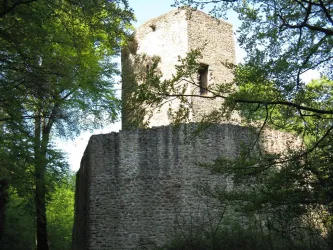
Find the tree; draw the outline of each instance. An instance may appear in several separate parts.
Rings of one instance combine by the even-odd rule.
[[[15,141],[19,146],[25,148],[16,157],[25,164],[16,164],[14,171],[10,170],[7,178],[26,171],[28,165],[34,177],[31,184],[33,188],[37,222],[37,249],[48,249],[46,217],[46,170],[52,166],[50,159],[54,156],[51,143],[53,135],[67,136],[77,132],[81,129],[98,126],[106,120],[112,121],[116,118],[119,107],[119,102],[115,96],[111,77],[118,72],[111,58],[119,52],[121,40],[125,38],[133,16],[126,1],[60,1],[5,1],[0,16],[0,40],[2,45],[0,52],[0,111],[1,139],[6,143],[1,150],[2,155],[12,154],[17,145],[8,140],[15,135]]]
[[[59,176],[59,173],[52,173],[48,172],[46,184],[47,184],[47,197],[48,241],[50,249],[71,249],[71,239],[74,211],[74,197],[75,175],[67,170],[63,175]],[[22,190],[18,184],[13,184],[13,180],[11,180],[10,195],[8,200],[6,216],[2,222],[4,223],[6,229],[1,242],[1,249],[11,249],[15,250],[24,249],[35,249],[35,234],[34,230],[35,224],[33,193]]]
[[[227,159],[217,159],[215,163],[205,166],[216,172],[229,175],[237,185],[254,186],[249,192],[227,192],[223,191],[215,196],[223,195],[245,210],[255,212],[264,211],[273,217],[278,216],[291,226],[293,221],[300,221],[304,218],[308,219],[308,227],[332,247],[333,201],[332,135],[333,125],[332,72],[333,24],[332,13],[333,5],[332,1],[318,0],[307,0],[271,1],[265,0],[229,1],[225,0],[211,1],[200,0],[194,1],[183,0],[175,2],[176,6],[183,4],[197,8],[212,4],[211,14],[222,17],[230,8],[237,13],[242,24],[238,31],[238,41],[247,53],[244,64],[232,65],[222,62],[234,71],[234,82],[208,87],[207,92],[202,98],[222,99],[221,107],[203,119],[203,121],[214,122],[228,118],[235,111],[242,115],[242,124],[259,127],[259,134],[265,128],[282,130],[297,135],[303,139],[303,145],[297,150],[293,150],[284,155],[252,155],[250,148],[238,159],[231,161]],[[157,105],[163,101],[163,97],[179,98],[182,103],[188,102],[183,87],[179,82],[196,74],[200,68],[200,48],[188,54],[187,58],[180,59],[174,79],[163,81],[154,72],[157,66],[148,72],[148,80],[138,87],[138,95],[146,105]],[[302,78],[303,74],[311,70],[317,70],[322,77],[307,84]],[[179,110],[176,120],[185,119],[189,112]],[[181,109],[191,108],[190,104],[181,105]],[[288,230],[281,225],[280,229]],[[192,84],[199,85],[193,80]]]
[[[33,202],[29,201],[29,196],[27,195],[23,197],[17,192],[10,190],[10,196],[8,200],[7,206],[6,213],[4,220],[5,229],[3,237],[1,241],[1,249],[11,249],[15,250],[22,249],[35,249],[35,234],[34,230],[35,226],[35,220],[33,210]]]
[[[48,227],[50,247],[52,249],[57,249],[62,250],[67,249],[71,249],[72,241],[72,233],[74,218],[74,203],[75,181],[75,174],[71,174],[65,177],[61,182],[57,184],[52,194],[51,200],[49,201],[47,209]]]

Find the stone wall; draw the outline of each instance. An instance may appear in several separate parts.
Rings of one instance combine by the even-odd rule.
[[[204,222],[210,219],[206,216],[213,211],[219,211],[212,200],[200,195],[196,187],[209,184],[229,185],[223,177],[214,175],[196,164],[203,162],[208,162],[220,156],[233,158],[239,154],[242,147],[251,143],[256,137],[252,129],[234,125],[215,125],[204,131],[197,136],[193,135],[198,125],[192,124],[175,127],[170,126],[147,129],[137,129],[102,135],[92,135],[81,163],[81,167],[77,174],[75,218],[73,236],[74,249],[136,249],[140,246],[149,244],[161,246],[174,237],[178,230],[199,221]],[[281,152],[291,138],[286,134],[271,131],[267,142],[268,150]],[[209,206],[210,213],[206,213]]]
[[[199,48],[197,47],[203,48],[202,53],[202,58],[199,62],[209,66],[208,88],[212,88],[216,84],[232,83],[233,75],[231,70],[226,67],[224,63],[226,62],[235,64],[236,60],[235,55],[235,45],[232,26],[231,24],[223,20],[214,18],[202,12],[196,11],[190,13],[188,24],[188,46],[189,50]],[[193,116],[192,121],[199,122],[203,117],[211,112],[220,108],[223,100],[219,98],[213,100],[197,97],[192,97],[193,109]],[[190,92],[195,95],[200,95],[200,89],[192,84]],[[210,95],[209,93],[205,95]]]
[[[123,49],[122,58],[122,98],[123,102],[122,119],[123,129],[150,126],[148,127],[167,125],[171,123],[171,118],[168,114],[168,110],[177,110],[180,104],[179,100],[167,99],[165,104],[157,109],[152,110],[141,103],[135,104],[135,98],[131,95],[135,90],[135,85],[141,83],[144,79],[140,76],[140,72],[144,72],[149,65],[151,59],[155,57],[161,58],[158,66],[159,72],[163,75],[162,79],[170,79],[176,71],[175,65],[179,64],[178,57],[185,58],[187,52],[193,49],[201,48],[203,57],[199,62],[208,65],[208,89],[215,84],[221,84],[233,81],[231,70],[224,66],[223,62],[235,63],[235,48],[233,36],[232,25],[222,20],[216,19],[200,11],[195,11],[188,9],[181,9],[172,11],[161,16],[148,21],[137,29],[133,36],[129,46]],[[211,100],[200,98],[188,98],[193,104],[190,114],[190,121],[195,122],[199,121],[206,114],[214,110],[218,109],[221,104],[221,99]],[[195,82],[187,88],[186,94],[190,95],[192,94],[196,95],[200,94],[199,88],[196,86],[199,82]],[[191,77],[196,81],[198,76]]]
[[[141,127],[147,127],[147,114],[152,114],[149,126],[169,125],[171,121],[167,109],[177,110],[178,101],[169,102],[158,110],[151,110],[143,105],[139,106],[132,100],[135,87],[145,78],[138,73],[145,71],[155,57],[161,58],[158,67],[165,80],[173,76],[179,55],[183,58],[190,49],[203,48],[203,57],[200,62],[208,66],[208,87],[232,81],[231,71],[224,66],[222,62],[235,62],[235,51],[231,24],[208,16],[202,12],[182,9],[173,11],[147,22],[138,29],[122,52],[123,108],[122,113],[124,130],[117,133],[92,136],[86,150],[77,174],[74,229],[73,234],[73,250],[88,249],[99,250],[106,249],[138,249],[142,247],[162,246],[188,227],[200,227],[208,223],[214,223],[211,216],[219,216],[219,203],[199,193],[198,187],[217,184],[223,187],[232,187],[223,176],[215,176],[197,164],[211,161],[221,156],[231,158],[236,157],[246,145],[251,145],[258,138],[254,129],[228,124],[213,125],[194,137],[198,125],[193,123],[176,127],[169,126],[146,129],[137,129]],[[266,152],[279,153],[286,149],[289,142],[296,143],[290,135],[274,131],[265,131],[260,142]],[[206,114],[219,108],[222,100],[211,100],[191,97],[192,105],[191,121],[198,121]],[[185,94],[200,94],[198,86],[190,86]]]
[[[182,11],[174,10],[159,17],[149,20],[137,29],[133,35],[133,39],[137,48],[130,50],[126,46],[122,52],[122,94],[123,105],[122,116],[122,127],[125,129],[136,127],[144,127],[145,123],[148,119],[147,114],[151,112],[146,107],[138,106],[132,98],[131,93],[136,90],[134,84],[140,84],[141,81],[140,74],[145,72],[150,63],[149,58],[158,57],[161,59],[158,66],[163,75],[163,79],[170,79],[175,71],[175,66],[178,62],[178,56],[185,57],[188,50],[188,45],[186,12]],[[152,121],[152,126],[168,125],[170,123],[167,117],[167,113],[168,105],[159,110],[154,110],[154,118]],[[171,103],[172,106],[177,106],[177,103]],[[139,114],[138,109],[144,109]]]

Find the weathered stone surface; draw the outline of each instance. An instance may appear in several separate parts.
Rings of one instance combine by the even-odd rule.
[[[148,58],[159,57],[161,60],[158,67],[163,76],[163,79],[170,79],[175,72],[175,65],[179,64],[178,57],[184,58],[189,51],[193,49],[202,48],[202,57],[199,62],[208,66],[208,89],[215,84],[220,84],[231,82],[233,77],[231,71],[221,62],[235,63],[235,48],[233,36],[232,25],[222,20],[213,18],[206,14],[200,11],[195,11],[188,9],[181,9],[172,11],[161,16],[150,20],[138,28],[133,36],[133,43],[129,44],[130,49],[124,49],[122,55],[122,96],[123,102],[122,121],[123,129],[138,127],[144,127],[149,119],[148,127],[167,125],[171,123],[171,119],[168,114],[169,109],[176,110],[179,106],[179,100],[169,100],[161,107],[152,111],[147,107],[132,105],[131,93],[133,92],[133,84],[140,84],[140,77],[137,72],[139,67],[142,67],[144,72],[145,67],[149,67],[149,62]],[[200,121],[203,115],[217,109],[221,104],[221,99],[212,100],[192,97],[191,100],[193,105],[190,115],[190,121],[195,122]],[[189,85],[186,94],[200,95],[200,88],[194,85]],[[145,60],[136,60],[143,55],[147,56]]]
[[[222,176],[215,176],[196,164],[202,162],[208,162],[220,156],[233,158],[239,154],[242,146],[253,142],[256,137],[251,129],[234,125],[213,125],[198,136],[194,136],[193,132],[197,127],[194,123],[175,128],[170,126],[147,129],[138,129],[109,134],[92,136],[90,140],[81,163],[81,167],[77,175],[77,184],[74,235],[74,249],[134,249],[144,243],[151,242],[157,245],[162,245],[172,238],[174,232],[181,228],[186,227],[191,219],[196,218],[203,222],[208,219],[207,214],[207,202],[204,196],[199,195],[196,186],[201,185],[211,184],[229,185]],[[273,150],[281,151],[291,139],[288,135],[278,132],[270,132],[271,136],[266,143]],[[275,138],[279,138],[279,148],[274,143]]]
[[[175,127],[169,126],[126,130],[116,133],[92,136],[86,150],[77,174],[74,229],[73,234],[73,246],[74,250],[131,249],[136,249],[144,244],[161,246],[173,238],[175,233],[198,224],[212,223],[212,216],[219,215],[218,203],[198,193],[198,186],[218,184],[229,188],[231,184],[222,176],[215,176],[197,164],[211,161],[221,156],[232,158],[237,157],[245,145],[252,145],[257,138],[257,134],[253,129],[230,124],[212,125],[198,136],[192,135],[198,125],[192,123]],[[202,63],[209,66],[208,85],[232,81],[232,74],[220,61],[235,62],[234,44],[231,25],[221,20],[214,19],[199,11],[191,11],[182,9],[173,11],[147,22],[137,30],[127,49],[123,51],[122,59],[123,99],[123,129],[144,127],[147,117],[146,107],[131,105],[129,101],[136,81],[134,71],[137,66],[147,67],[150,60],[136,61],[137,55],[145,54],[149,57],[159,56],[161,60],[159,67],[165,79],[172,77],[178,56],[184,57],[189,50],[200,47],[204,45]],[[289,142],[295,139],[288,134],[274,131],[265,131],[260,142],[264,151],[275,153],[279,153],[286,149]],[[199,121],[203,115],[218,108],[222,103],[218,100],[209,100],[201,98],[192,98],[193,105],[191,121]],[[177,109],[178,102],[173,100],[152,113],[150,126],[170,125],[169,109]],[[191,87],[187,90],[189,94],[200,94],[199,87]]]

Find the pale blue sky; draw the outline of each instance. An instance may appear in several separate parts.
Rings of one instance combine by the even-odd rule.
[[[137,27],[146,21],[152,18],[156,17],[169,11],[175,8],[170,6],[175,2],[172,0],[129,0],[129,4],[131,8],[133,8],[137,21],[133,26]]]
[[[156,17],[176,8],[170,6],[174,4],[174,0],[128,0],[130,7],[134,9],[135,15],[137,19],[137,22],[133,24],[136,28],[144,22],[152,18]],[[237,27],[240,23],[236,16],[233,14],[231,14],[229,12],[228,16],[229,20],[227,20]],[[207,5],[208,9],[202,10],[208,12],[209,8],[213,6],[214,5]]]

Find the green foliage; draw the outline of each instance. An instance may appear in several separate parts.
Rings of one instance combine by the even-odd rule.
[[[120,42],[126,38],[133,15],[126,1],[58,1],[5,1],[1,3],[0,20],[0,133],[0,163],[2,168],[1,179],[7,179],[9,184],[20,197],[35,199],[37,235],[37,249],[48,249],[46,229],[46,201],[57,187],[67,167],[62,157],[62,153],[53,149],[52,140],[54,136],[73,136],[82,129],[90,129],[100,126],[107,121],[112,122],[117,118],[120,106],[114,91],[114,75],[118,73],[112,57],[118,55],[120,50]]]
[[[122,9],[122,1],[100,2],[81,1],[79,4],[63,1],[48,3],[36,1],[30,4],[16,6],[15,11],[7,13],[2,19],[1,44],[1,76],[0,80],[1,106],[1,121],[26,118],[33,118],[35,110],[39,107],[42,117],[49,118],[57,103],[56,117],[58,121],[56,125],[61,133],[69,132],[65,124],[58,122],[65,120],[71,131],[78,125],[85,127],[93,125],[90,121],[94,121],[94,125],[109,117],[112,121],[116,116],[119,104],[115,97],[112,82],[112,77],[117,71],[110,57],[117,54],[120,49],[120,40],[125,38],[128,25],[133,15],[128,9]]]
[[[303,230],[302,234],[296,235],[289,231],[288,232],[289,225],[274,225],[284,230],[283,233],[272,227],[275,222],[273,220],[269,220],[261,215],[244,217],[240,214],[235,214],[239,219],[223,218],[221,226],[217,231],[213,233],[207,228],[201,228],[200,233],[194,237],[184,237],[184,235],[180,235],[174,239],[171,243],[156,249],[175,250],[204,250],[208,249],[217,250],[237,250],[243,249],[247,250],[264,249],[327,249],[321,237],[316,234]]]
[[[139,55],[133,53],[134,63],[129,60],[123,60],[122,65],[124,70],[123,75],[123,81],[128,83],[122,94],[123,106],[122,105],[123,121],[123,127],[127,129],[147,126],[144,117],[150,115],[149,111],[146,107],[154,104],[154,100],[157,98],[162,99],[155,95],[150,91],[145,91],[145,85],[138,85],[136,81],[149,81],[149,85],[158,85],[161,75],[157,66],[160,60],[157,56],[151,57],[145,54]],[[123,48],[123,53],[127,53],[131,50],[132,42],[128,46]]]
[[[74,212],[74,203],[75,175],[71,173],[70,175],[62,176],[62,180],[52,186],[54,187],[49,191],[48,198],[47,215],[48,221],[49,243],[50,249],[59,249],[63,250],[67,249],[71,249],[71,240]],[[34,205],[33,198],[25,193],[19,192],[10,187],[8,201],[6,208],[6,216],[4,233],[0,249],[10,249],[14,250],[27,249],[35,249],[35,243],[36,237],[35,230]]]
[[[2,237],[1,245],[0,249],[11,249],[15,250],[24,249],[28,249],[32,250],[35,249],[35,226],[34,209],[32,200],[27,197],[22,196],[12,188],[10,190],[9,200],[6,207],[5,225],[3,239]]]
[[[209,115],[203,118],[203,122],[219,122],[228,120],[235,111],[241,116],[241,124],[257,128],[259,138],[264,129],[282,130],[296,136],[301,142],[278,155],[255,152],[253,145],[244,148],[244,152],[237,158],[232,160],[224,158],[218,159],[212,164],[202,165],[216,173],[225,175],[233,181],[235,188],[231,190],[222,189],[210,190],[212,196],[218,199],[223,203],[227,201],[241,214],[248,217],[259,216],[264,224],[264,235],[272,230],[285,240],[284,248],[298,248],[294,243],[306,239],[314,244],[306,244],[304,248],[332,248],[333,244],[332,226],[333,214],[333,191],[332,145],[333,117],[332,92],[333,20],[330,12],[333,6],[331,1],[283,1],[257,0],[235,1],[222,0],[214,1],[199,0],[195,1],[181,0],[174,3],[178,6],[182,4],[196,8],[211,7],[211,13],[217,16],[223,16],[230,9],[236,12],[242,23],[238,31],[238,41],[247,53],[244,64],[235,65],[224,64],[234,72],[234,80],[230,83],[218,83],[208,87],[208,94],[200,98],[221,99],[221,106]],[[185,91],[189,85],[197,86],[196,73],[199,69],[200,49],[188,53],[187,57],[180,59],[176,74],[173,79],[151,83],[148,79],[142,86],[143,90],[154,96],[150,100],[155,103],[162,103],[168,98],[178,98],[182,104],[180,110],[175,112],[174,120],[179,123],[187,120],[191,108],[190,97],[200,97]],[[302,78],[304,73],[314,69],[321,73],[321,78],[306,83]]]
[[[50,201],[48,202],[47,211],[48,225],[49,239],[49,243],[50,249],[54,250],[58,249],[60,250],[71,249],[72,239],[72,232],[74,217],[74,204],[75,182],[75,176],[74,174],[67,177],[68,180],[57,185],[54,191],[52,192]]]
[[[199,87],[199,85],[196,80],[198,71],[202,66],[199,60],[202,56],[201,53],[203,49],[199,48],[188,52],[185,58],[178,57],[178,65],[175,64],[176,72],[171,79],[162,80],[163,76],[160,71],[158,65],[160,58],[152,58],[152,64],[148,71],[144,71],[144,78],[141,73],[136,72],[136,82],[133,77],[135,87],[132,94],[133,106],[146,107],[150,107],[150,112],[155,109],[159,109],[163,105],[173,100],[178,99],[180,102],[178,109],[169,109],[169,115],[175,124],[189,121],[190,111],[192,107],[192,102],[191,97],[195,96],[205,98],[215,98],[217,97],[194,95],[188,92],[188,87],[192,85]],[[215,86],[213,88],[207,91],[211,93],[216,93],[219,91],[232,92],[233,88],[232,84],[227,84],[223,85]],[[217,115],[213,115],[209,118],[215,118]],[[138,55],[138,57],[142,57],[142,55]]]

